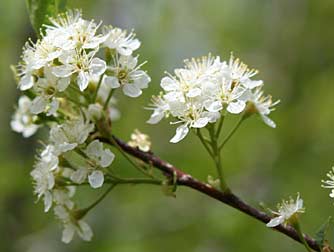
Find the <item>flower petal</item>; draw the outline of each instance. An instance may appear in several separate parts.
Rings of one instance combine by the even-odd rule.
[[[88,73],[84,72],[85,71],[80,71],[77,78],[77,81],[80,91],[84,91],[87,87],[89,83],[89,78]]]
[[[141,89],[136,86],[137,85],[131,84],[125,84],[123,87],[123,93],[128,96],[131,97],[135,98],[136,97],[140,96],[142,93]]]
[[[242,112],[245,108],[246,107],[246,103],[245,102],[240,100],[236,100],[236,101],[230,103],[227,108],[227,111],[233,114],[238,114]]]
[[[104,83],[102,84],[109,86],[111,88],[116,88],[120,87],[120,82],[119,84],[118,78],[117,78],[113,76],[106,76],[106,74],[103,78],[102,82]]]
[[[284,222],[284,218],[281,216],[274,218],[270,220],[270,222],[265,225],[268,227],[274,227],[279,225],[283,223]]]
[[[96,170],[92,172],[88,177],[89,184],[90,184],[93,189],[98,188],[102,186],[104,181],[104,175],[102,171]]]
[[[106,68],[106,62],[103,60],[99,58],[93,58],[90,65],[90,70],[91,74],[99,76],[105,72]]]
[[[106,167],[110,166],[110,165],[113,161],[115,157],[115,155],[108,149],[107,149],[102,152],[101,157],[100,165],[105,168]]]
[[[189,131],[189,129],[186,124],[179,126],[176,130],[176,134],[174,136],[170,141],[172,143],[176,143],[180,141],[185,138]]]
[[[18,86],[19,84],[20,90],[24,91],[25,90],[31,89],[29,88],[33,87],[34,83],[32,75],[28,74],[24,75],[20,80]]]
[[[43,97],[40,96],[36,97],[32,102],[32,106],[31,104],[30,110],[33,114],[37,114],[42,113],[45,109],[47,105],[47,100]]]

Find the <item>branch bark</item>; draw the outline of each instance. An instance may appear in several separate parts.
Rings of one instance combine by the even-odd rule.
[[[189,187],[234,208],[264,223],[269,223],[271,216],[251,206],[242,200],[232,192],[224,193],[214,188],[208,184],[201,182],[194,178],[189,174],[185,173],[169,163],[161,159],[150,152],[142,152],[137,148],[133,148],[123,141],[114,136],[113,138],[119,146],[127,153],[153,166],[169,176],[177,176],[177,184]],[[295,229],[290,226],[279,225],[273,229],[287,236],[300,243],[302,243]],[[316,251],[321,251],[321,249],[313,238],[307,235],[304,235],[306,241],[311,248]],[[100,140],[110,144],[114,144],[108,139],[102,138]],[[334,251],[331,247],[329,251]]]

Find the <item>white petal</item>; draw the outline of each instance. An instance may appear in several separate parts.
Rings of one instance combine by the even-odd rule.
[[[147,122],[147,123],[151,124],[155,124],[162,120],[164,117],[164,113],[161,111],[155,110],[150,117],[149,121],[148,119]]]
[[[264,83],[263,82],[262,80],[252,80],[248,79],[245,81],[241,83],[247,88],[252,89],[256,87],[260,86]]]
[[[49,108],[47,114],[47,116],[54,115],[57,111],[59,107],[59,102],[55,97],[49,105]]]
[[[25,128],[22,133],[23,137],[27,138],[33,135],[34,134],[35,134],[39,127],[38,125],[37,125],[34,124],[30,125],[26,127]]]
[[[13,131],[20,133],[25,129],[25,126],[19,121],[15,119],[11,121],[10,124]]]
[[[32,102],[32,104],[30,110],[33,114],[37,114],[42,113],[45,109],[47,105],[47,100],[44,98],[39,96],[35,98]]]
[[[135,85],[141,89],[149,87],[148,86],[148,84],[151,80],[150,76],[145,72],[141,70],[137,70],[139,71],[136,71],[132,74],[135,75],[140,76],[139,78],[135,78],[134,83]]]
[[[94,140],[88,145],[85,151],[88,156],[93,159],[100,156],[103,150],[103,144],[98,140]]]
[[[329,193],[329,197],[334,198],[334,189],[332,189],[330,195]]]
[[[276,128],[276,123],[268,117],[265,115],[261,115],[262,118],[265,123],[266,124],[271,127],[274,128]]]
[[[142,93],[141,89],[136,86],[137,85],[131,84],[125,84],[122,89],[124,94],[130,97],[134,97],[133,98],[140,96]]]
[[[101,157],[100,165],[105,168],[106,167],[110,166],[110,165],[113,161],[115,157],[115,155],[108,149],[107,149],[103,151]]]
[[[67,65],[60,65],[62,66],[57,66],[52,68],[52,73],[57,77],[64,77],[62,78],[69,77],[73,72],[73,68]]]
[[[206,109],[210,112],[216,112],[220,111],[223,107],[221,102],[219,101],[210,101],[205,104]]]
[[[129,48],[125,47],[118,47],[117,50],[119,53],[120,54],[124,56],[129,56],[131,55],[133,51]]]
[[[138,60],[137,57],[127,56],[123,56],[123,55],[119,58],[119,62],[122,67],[125,67],[129,69],[134,69],[137,64]]]
[[[44,212],[48,212],[52,205],[52,194],[48,191],[44,193]]]
[[[195,121],[191,126],[194,128],[201,128],[205,127],[208,123],[209,122],[209,118],[205,117],[201,118],[200,118]]]
[[[160,86],[166,91],[172,91],[177,90],[179,86],[178,86],[177,82],[173,79],[169,77],[164,77],[161,81],[161,82]]]
[[[281,216],[274,218],[270,220],[270,222],[265,225],[268,227],[274,227],[279,225],[283,223],[284,222],[284,218]]]
[[[21,91],[22,89],[22,91],[30,89],[33,85],[34,84],[33,77],[29,74],[27,74],[23,76],[20,80],[18,85],[19,85]]]
[[[90,241],[92,239],[93,235],[93,233],[89,225],[85,222],[81,220],[78,221],[79,227],[78,235],[82,238],[82,239],[86,241]]]
[[[92,172],[88,177],[89,184],[90,184],[92,188],[98,188],[102,186],[104,181],[104,175],[102,171],[96,170]]]
[[[196,97],[200,95],[201,93],[201,89],[199,88],[193,88],[189,90],[186,95],[188,97]]]
[[[170,141],[172,143],[176,143],[180,141],[185,138],[189,131],[189,129],[186,124],[179,126],[176,130],[176,134],[174,136]]]
[[[70,83],[70,78],[66,77],[68,78],[61,78],[58,80],[57,87],[60,92],[64,91],[69,85]]]
[[[75,226],[72,224],[68,224],[70,225],[65,225],[62,235],[62,242],[67,243],[69,243],[73,238],[75,231]]]
[[[103,78],[103,84],[104,84],[110,87],[111,88],[116,88],[120,87],[120,82],[119,84],[118,78],[117,78],[113,76],[106,76],[106,74]]]
[[[242,112],[245,108],[246,107],[246,103],[244,101],[238,100],[233,102],[232,102],[228,105],[227,110],[229,112],[233,114],[238,114]]]
[[[139,48],[141,43],[138,39],[133,39],[127,46],[133,51]]]
[[[77,78],[77,82],[80,90],[83,91],[86,89],[89,83],[89,78],[88,73],[84,72],[85,71],[80,71]]]
[[[72,181],[79,184],[83,183],[86,179],[88,174],[88,172],[87,168],[81,168],[72,173],[71,177],[70,177]]]
[[[99,76],[105,72],[106,68],[106,62],[104,60],[97,58],[93,58],[91,62],[90,68],[90,72],[94,75],[98,75]]]

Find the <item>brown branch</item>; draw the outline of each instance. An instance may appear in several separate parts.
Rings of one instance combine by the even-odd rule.
[[[133,148],[121,140],[116,137],[113,138],[117,143],[124,151],[133,156],[147,163],[152,165],[161,171],[165,174],[172,176],[176,175],[177,179],[177,184],[189,187],[202,193],[208,195],[208,196],[226,204],[250,216],[264,223],[268,223],[272,217],[265,213],[264,213],[249,205],[231,192],[227,193],[220,191],[205,183],[201,182],[194,178],[190,175],[185,173],[177,168],[171,164],[163,160],[151,153],[141,151],[137,148]],[[295,229],[290,226],[280,225],[274,228],[274,229],[282,233],[300,243],[302,243]],[[318,245],[315,240],[307,235],[304,235],[306,241],[311,248],[316,251],[322,251]],[[112,144],[112,142],[108,139],[103,138],[99,140]],[[333,251],[331,247],[329,251]]]

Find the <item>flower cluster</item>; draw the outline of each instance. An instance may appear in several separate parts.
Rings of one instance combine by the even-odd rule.
[[[246,110],[246,105],[249,104],[248,110],[252,112],[257,112],[262,118],[265,123],[271,127],[275,127],[275,124],[268,116],[278,102],[273,102],[271,96],[264,96],[262,91],[263,81],[251,79],[257,74],[257,70],[250,70],[248,66],[231,56],[228,62],[221,61],[219,57],[214,57],[209,55],[198,59],[185,60],[185,67],[174,70],[175,75],[169,74],[161,80],[161,85],[163,92],[158,96],[152,98],[153,103],[152,106],[153,113],[148,121],[151,124],[156,124],[162,119],[171,116],[177,120],[171,124],[182,124],[177,128],[175,136],[169,141],[176,143],[183,139],[188,133],[190,128],[201,128],[205,127],[210,123],[216,123],[223,113],[239,114]]]
[[[125,95],[131,97],[137,97],[142,94],[142,89],[147,88],[150,78],[147,73],[140,69],[143,64],[138,64],[138,56],[133,56],[133,52],[141,46],[134,33],[109,26],[102,27],[99,34],[101,24],[83,19],[80,11],[74,10],[50,19],[50,25],[46,25],[40,39],[35,44],[31,41],[27,42],[23,49],[22,60],[16,68],[18,87],[25,94],[19,100],[17,109],[12,119],[11,126],[14,131],[22,133],[24,137],[29,137],[35,133],[40,126],[45,125],[50,128],[49,139],[39,154],[31,174],[34,184],[34,191],[38,198],[44,201],[45,213],[53,207],[56,216],[64,226],[63,236],[62,240],[67,243],[71,241],[76,232],[83,240],[91,240],[92,232],[90,228],[77,213],[79,209],[73,200],[78,185],[86,184],[95,189],[102,187],[115,156],[107,146],[95,137],[97,132],[101,135],[98,127],[104,127],[104,133],[110,130],[108,122],[119,117],[119,112],[114,108],[115,100],[112,96],[114,90],[120,88]]]
[[[272,219],[267,223],[267,227],[273,227],[277,226],[281,224],[285,224],[298,215],[298,213],[303,213],[306,211],[303,207],[303,201],[298,194],[296,201],[294,201],[291,197],[289,201],[285,201],[283,200],[281,204],[278,205],[278,212],[274,211],[272,211],[272,213],[278,216]]]
[[[331,191],[329,195],[332,198],[334,198],[334,167],[332,167],[332,170],[327,173],[328,180],[324,180],[320,181],[322,182],[322,187],[325,188],[331,189]]]

